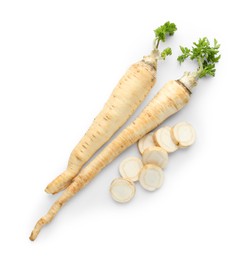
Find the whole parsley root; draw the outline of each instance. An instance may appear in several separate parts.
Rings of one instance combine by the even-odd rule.
[[[218,61],[220,56],[217,57],[219,45],[215,44],[214,47],[210,47],[206,38],[203,44],[195,46],[186,57],[180,58],[182,63],[187,57],[198,60],[199,67],[196,72],[186,72],[183,77],[178,80],[171,80],[164,85],[164,86],[148,104],[137,118],[130,124],[113,140],[74,178],[72,182],[58,199],[52,206],[46,215],[43,216],[36,224],[31,234],[30,239],[35,240],[43,226],[51,221],[59,211],[62,206],[66,203],[80,190],[84,187],[104,168],[129,147],[158,126],[166,119],[180,110],[189,102],[191,95],[191,90],[196,84],[199,78],[208,75],[214,76],[215,68],[209,69]],[[205,68],[208,73],[203,72]]]
[[[135,111],[145,98],[155,83],[156,79],[157,62],[159,58],[164,59],[172,53],[170,48],[166,48],[160,55],[159,46],[160,42],[165,42],[168,35],[172,36],[177,29],[174,23],[167,22],[155,30],[155,37],[153,50],[149,56],[145,56],[142,60],[132,65],[121,79],[113,91],[101,112],[97,116],[88,130],[74,149],[71,154],[68,162],[67,169],[57,177],[46,187],[45,192],[54,194],[68,186],[72,180],[78,173],[82,167],[93,155],[97,150],[109,140],[112,136],[129,118]]]

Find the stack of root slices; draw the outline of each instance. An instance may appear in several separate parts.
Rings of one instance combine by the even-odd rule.
[[[138,148],[143,158],[134,157],[132,156],[127,158],[120,163],[119,170],[121,177],[113,180],[110,186],[110,193],[113,199],[118,202],[123,203],[129,202],[135,195],[136,191],[135,182],[139,181],[140,185],[147,191],[154,191],[160,188],[164,182],[164,170],[168,162],[168,154],[174,152],[180,148],[185,148],[190,146],[195,142],[196,136],[194,128],[188,122],[180,122],[172,127],[168,126],[164,126],[153,133],[148,134],[138,141]]]

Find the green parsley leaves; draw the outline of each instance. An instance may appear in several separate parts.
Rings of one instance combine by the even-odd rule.
[[[182,50],[182,55],[177,58],[177,60],[181,63],[185,61],[185,59],[186,59],[190,56],[191,52],[191,50],[189,48],[180,46],[181,52]]]
[[[174,33],[177,29],[176,25],[174,23],[170,23],[169,21],[167,22],[163,25],[154,30],[155,34],[155,37],[157,41],[161,41],[164,42],[166,41],[166,37],[167,35],[171,36],[175,34]]]
[[[185,59],[189,58],[192,60],[197,60],[199,67],[197,72],[199,77],[200,78],[204,77],[208,75],[211,76],[215,76],[215,65],[219,60],[221,56],[220,54],[219,56],[219,51],[220,43],[219,45],[216,39],[214,39],[214,46],[212,47],[211,48],[209,40],[205,37],[201,39],[199,39],[198,43],[194,42],[191,51],[189,48],[180,46],[180,47],[182,54],[176,59],[181,63],[185,61]]]
[[[175,24],[168,21],[163,25],[154,30],[155,35],[154,46],[154,50],[158,50],[159,45],[160,41],[165,42],[168,35],[170,36],[174,35],[174,33],[177,29]],[[160,55],[164,61],[167,56],[172,54],[172,52],[171,48],[166,48]]]
[[[161,53],[161,57],[164,61],[165,60],[167,56],[172,55],[172,51],[171,48],[168,48],[164,49]]]

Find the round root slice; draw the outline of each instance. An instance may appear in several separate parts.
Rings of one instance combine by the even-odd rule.
[[[161,187],[164,181],[164,173],[162,169],[156,165],[148,164],[143,167],[140,173],[139,180],[140,183],[143,188],[149,191],[153,191]]]
[[[121,162],[119,167],[119,171],[122,177],[128,179],[132,181],[136,181],[138,180],[140,171],[143,166],[142,160],[136,157],[129,157],[127,158]]]
[[[194,129],[189,123],[185,122],[182,122],[177,124],[172,128],[171,132],[172,140],[179,146],[183,148],[191,145],[195,142],[196,136],[195,130]]]
[[[171,127],[167,126],[166,126],[162,128],[161,128],[155,132],[153,136],[154,142],[156,145],[161,147],[169,153],[174,152],[178,149],[178,147],[173,141],[171,135]]]
[[[153,138],[153,133],[149,133],[139,140],[138,144],[138,148],[141,154],[142,154],[144,150],[150,147],[155,146],[155,144]]]
[[[135,191],[135,186],[133,182],[129,180],[121,178],[116,178],[118,179],[113,180],[110,186],[110,193],[113,199],[118,202],[120,203],[124,203],[128,202],[134,197],[136,190]]]
[[[142,160],[144,164],[153,164],[162,168],[165,168],[168,162],[168,154],[163,148],[154,146],[156,147],[152,147],[148,148],[144,151],[142,156]]]

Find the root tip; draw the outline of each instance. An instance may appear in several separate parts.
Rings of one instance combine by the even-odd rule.
[[[45,188],[45,192],[49,194],[54,195],[58,193],[58,191],[56,191],[50,190],[48,186]]]
[[[45,192],[49,194],[53,194],[53,192],[51,192],[49,185],[45,188]]]
[[[31,240],[29,241],[34,241],[36,237],[35,238],[33,233],[34,232],[32,232],[29,238]]]

